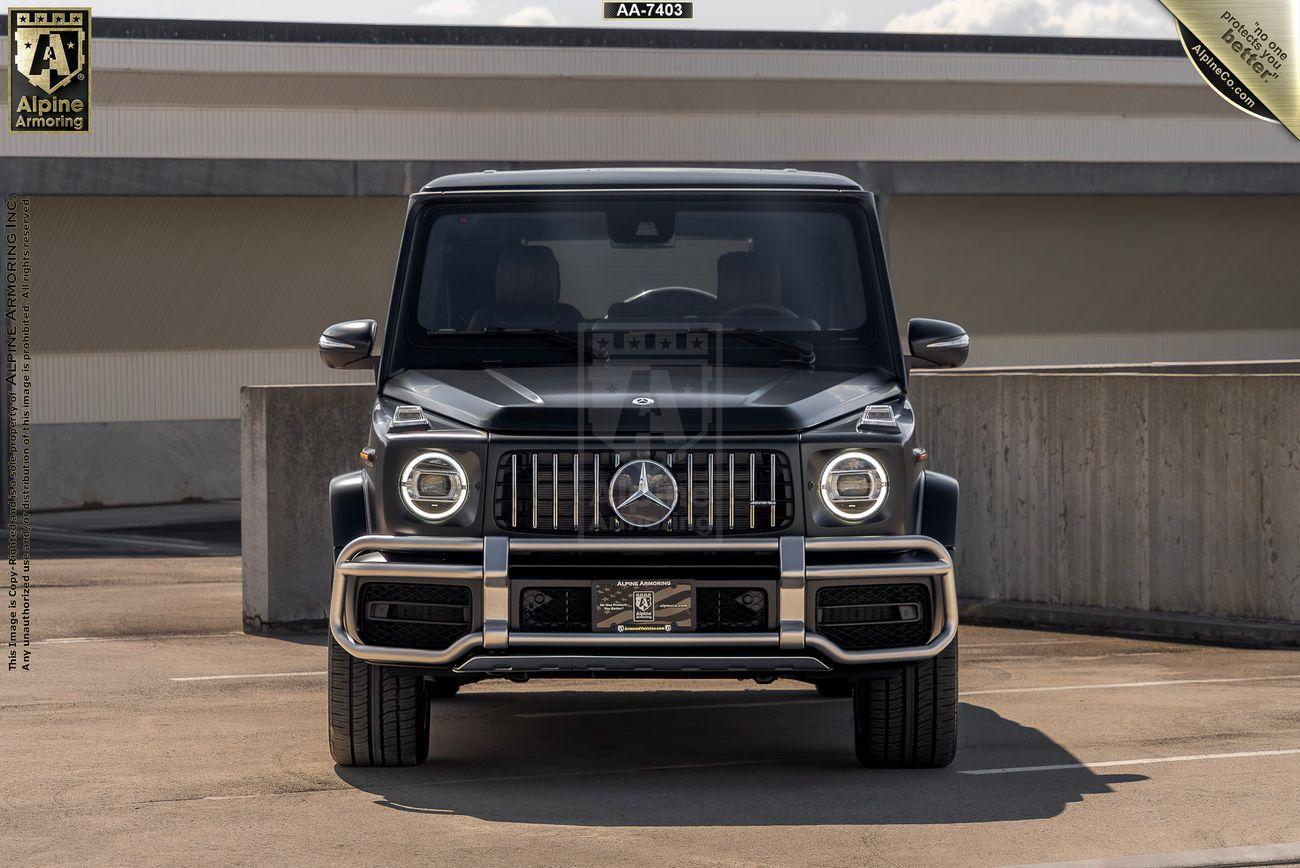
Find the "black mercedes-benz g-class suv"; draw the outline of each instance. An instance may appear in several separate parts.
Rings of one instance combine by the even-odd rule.
[[[320,354],[331,368],[375,368],[377,392],[360,470],[334,478],[329,489],[335,559],[329,614],[329,738],[339,764],[392,766],[422,763],[430,751],[430,699],[450,697],[464,683],[490,677],[699,677],[804,680],[828,696],[852,696],[856,757],[868,767],[935,767],[952,762],[957,739],[957,609],[952,554],[958,491],[954,479],[922,469],[907,392],[909,365],[957,366],[967,358],[968,338],[961,328],[938,320],[911,320],[906,357],[900,345],[873,196],[845,177],[791,170],[595,169],[461,174],[436,179],[411,198],[381,353],[373,319],[331,325],[320,338]]]

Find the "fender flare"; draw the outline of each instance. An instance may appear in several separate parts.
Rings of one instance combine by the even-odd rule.
[[[950,549],[956,548],[959,493],[959,483],[955,478],[932,471],[923,471],[920,485],[920,507],[918,519],[918,532],[934,539]]]
[[[331,478],[329,486],[329,503],[331,523],[332,542],[336,551],[353,540],[368,533],[364,472],[359,470]]]

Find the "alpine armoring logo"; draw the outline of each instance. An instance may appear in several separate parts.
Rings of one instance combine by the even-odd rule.
[[[9,9],[10,91],[10,131],[15,132],[90,132],[90,9]]]

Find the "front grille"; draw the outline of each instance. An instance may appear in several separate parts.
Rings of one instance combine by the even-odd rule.
[[[768,629],[768,608],[766,592],[760,588],[696,587],[696,610],[697,632],[728,632],[761,631]]]
[[[592,623],[592,602],[590,586],[526,587],[520,593],[520,628],[527,632],[590,632]],[[696,587],[695,594],[696,630],[700,632],[731,632],[762,631],[768,629],[768,604],[766,591],[761,588],[710,587]]]
[[[589,632],[592,625],[591,587],[587,586],[526,588],[521,592],[520,623],[522,630],[532,632]]]
[[[367,645],[438,650],[444,649],[471,630],[472,594],[468,587],[459,586],[388,582],[368,582],[361,585],[357,598],[357,622],[358,638]]]
[[[794,512],[794,493],[790,465],[784,454],[772,450],[741,451],[590,450],[562,452],[507,452],[496,467],[494,486],[495,516],[498,526],[507,531],[538,534],[623,533],[769,534],[790,526]],[[650,458],[670,469],[678,487],[678,501],[669,518],[652,528],[639,528],[618,520],[607,494],[611,475],[622,463],[637,458]]]
[[[932,622],[931,596],[928,586],[916,583],[902,584],[834,586],[817,591],[815,620],[816,630],[841,648],[854,649],[917,646],[925,644],[930,637]]]

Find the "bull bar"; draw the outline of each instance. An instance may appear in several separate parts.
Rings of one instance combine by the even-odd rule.
[[[448,666],[477,651],[492,652],[486,658],[505,650],[530,649],[525,659],[536,660],[546,655],[545,649],[590,649],[583,659],[599,658],[603,651],[616,652],[609,660],[624,659],[627,648],[648,651],[701,649],[764,649],[763,661],[814,661],[796,653],[813,651],[838,664],[852,666],[913,661],[933,657],[954,640],[957,630],[957,601],[953,563],[949,551],[935,539],[918,535],[893,536],[720,538],[584,538],[454,537],[365,535],[343,546],[334,564],[328,623],[334,640],[351,655],[375,664]],[[741,633],[618,634],[614,633],[532,633],[510,630],[510,552],[557,552],[574,551],[705,551],[776,552],[779,560],[776,631]],[[916,578],[937,576],[942,624],[927,645],[853,650],[841,648],[823,635],[808,630],[807,589],[809,580],[838,579]],[[354,599],[357,578],[373,578],[481,581],[482,629],[469,632],[440,651],[367,645],[358,640]],[[807,554],[828,553],[841,556],[855,552],[867,554],[913,553],[923,558],[896,562],[807,564]],[[391,559],[399,553],[481,553],[481,563],[424,563]]]

